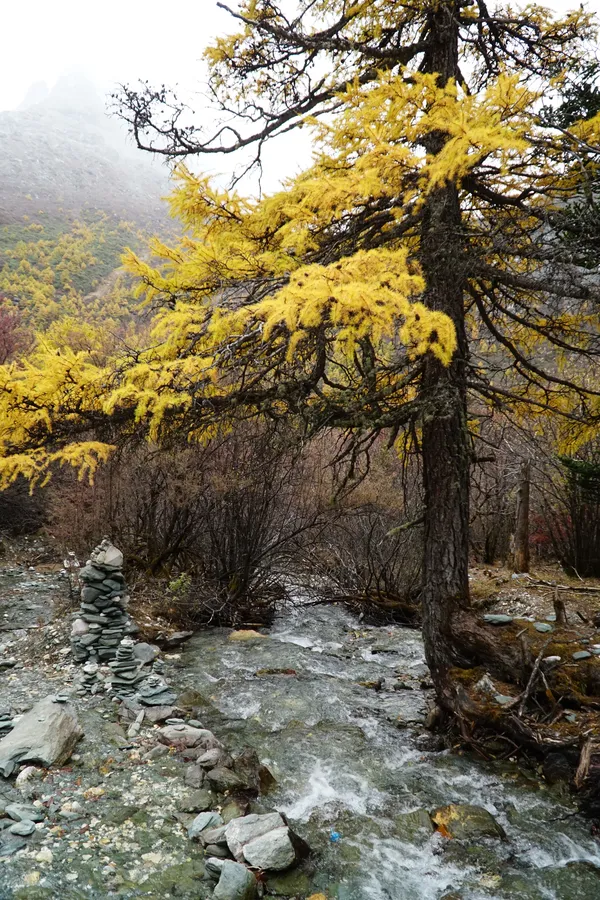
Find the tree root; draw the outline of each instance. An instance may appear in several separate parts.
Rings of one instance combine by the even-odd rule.
[[[488,624],[469,610],[463,610],[453,619],[451,633],[457,665],[436,679],[437,696],[455,740],[485,759],[520,758],[536,769],[550,756],[563,755],[571,771],[570,785],[578,793],[582,812],[600,822],[600,658],[594,655],[573,661],[573,652],[581,649],[583,641],[600,643],[600,637],[589,623],[581,625],[577,631],[558,622],[551,635],[539,633],[526,621],[499,627]]]

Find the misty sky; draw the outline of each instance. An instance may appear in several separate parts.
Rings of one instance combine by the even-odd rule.
[[[1,4],[2,52],[0,56],[0,111],[15,108],[23,98],[29,86],[36,81],[46,81],[50,87],[61,74],[77,69],[82,70],[108,91],[118,82],[132,82],[144,77],[154,84],[180,85],[186,92],[201,88],[203,69],[200,60],[203,49],[216,34],[231,31],[235,24],[229,15],[217,7],[216,0],[56,0],[5,0]],[[308,159],[306,136],[298,135],[270,155],[267,190],[285,173]],[[580,4],[572,0],[547,0],[547,4],[559,12]],[[589,0],[588,7],[600,12],[600,0]],[[221,165],[223,169],[230,163],[223,159]],[[236,0],[231,0],[230,5],[237,6]]]

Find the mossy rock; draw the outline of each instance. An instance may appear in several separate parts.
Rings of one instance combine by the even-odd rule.
[[[310,894],[311,880],[307,874],[301,870],[294,870],[285,874],[269,876],[267,880],[267,887],[270,894],[281,897],[290,898],[304,898]]]
[[[244,816],[247,808],[247,804],[243,804],[235,800],[231,799],[221,808],[221,814],[224,824],[228,824],[232,819]]]
[[[484,837],[505,839],[506,835],[502,827],[486,809],[469,804],[449,804],[434,811],[431,816],[432,820],[440,831],[448,837],[464,840],[470,840]]]
[[[395,825],[395,837],[410,844],[422,845],[430,838],[434,831],[434,825],[427,810],[422,808],[410,812],[401,814],[394,819]]]
[[[445,842],[444,849],[444,857],[446,862],[465,869],[475,869],[487,875],[497,876],[501,875],[506,860],[496,854],[489,844],[485,846],[475,843],[454,840]]]
[[[201,860],[194,859],[184,863],[171,866],[160,872],[154,873],[143,883],[141,896],[148,898],[156,898],[156,900],[173,897],[182,898],[191,898],[197,900],[210,895],[209,889],[201,883],[205,873],[204,865]]]
[[[213,705],[200,693],[194,689],[190,689],[185,691],[177,697],[176,705],[181,708],[187,710],[193,709],[197,707],[210,707]]]
[[[107,823],[119,826],[123,824],[126,821],[133,818],[140,810],[140,806],[121,806],[103,813],[103,818]]]

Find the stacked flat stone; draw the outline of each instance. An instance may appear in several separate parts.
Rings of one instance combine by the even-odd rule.
[[[137,630],[127,613],[129,599],[126,593],[124,577],[122,573],[123,555],[106,537],[94,550],[86,565],[80,572],[80,578],[83,583],[80,608],[72,627],[71,646],[75,661],[84,662],[89,659],[103,663],[116,658],[118,647],[123,637]]]
[[[153,673],[145,679],[138,691],[138,698],[140,703],[144,706],[169,706],[173,704],[177,698],[175,694],[159,674]]]
[[[79,686],[78,693],[83,694],[88,693],[97,694],[103,687],[103,682],[99,674],[99,667],[97,663],[89,660],[83,667],[83,672]]]
[[[128,638],[124,638],[120,643],[116,651],[116,658],[107,664],[112,671],[110,679],[112,693],[117,697],[122,698],[132,697],[136,693],[138,684],[146,678],[146,674],[143,670],[145,665],[135,657],[133,652],[134,642]]]

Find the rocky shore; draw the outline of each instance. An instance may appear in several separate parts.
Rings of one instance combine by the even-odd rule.
[[[212,629],[163,641],[161,653],[151,641],[117,646],[114,659],[73,663],[68,635],[76,610],[64,612],[67,576],[24,568],[0,575],[0,606],[14,627],[0,636],[0,748],[34,719],[46,718],[48,705],[75,722],[69,760],[19,760],[12,774],[0,778],[0,897],[4,900],[94,900],[106,897],[197,900],[278,897],[296,900],[434,900],[596,898],[600,881],[600,852],[587,824],[576,815],[563,782],[548,790],[537,773],[525,773],[510,762],[491,765],[443,751],[424,727],[431,695],[418,634],[398,628],[361,628],[347,612],[335,607],[286,612],[270,631]],[[117,658],[145,676],[121,697],[112,679]],[[62,615],[38,614],[55,589]],[[84,668],[98,666],[86,687]],[[36,605],[34,623],[26,607]],[[38,722],[38,744],[45,722]]]

